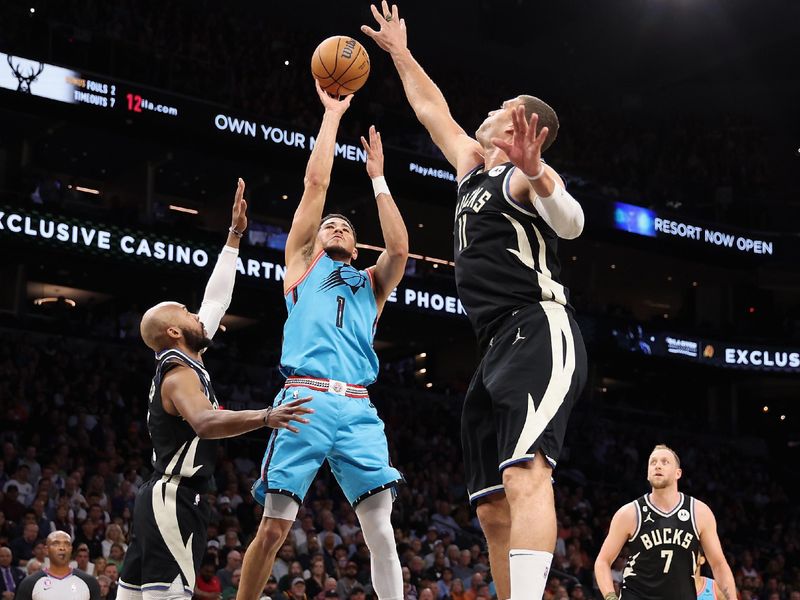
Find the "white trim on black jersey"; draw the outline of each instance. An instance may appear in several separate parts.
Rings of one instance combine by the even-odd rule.
[[[653,505],[650,501],[650,493],[644,495],[644,497],[647,504],[650,508],[660,516],[665,517],[670,517],[678,512],[683,505],[685,498],[683,493],[680,493],[680,498],[677,504],[669,513],[665,513],[660,510]]]
[[[630,503],[634,505],[637,521],[637,525],[635,530],[632,535],[628,538],[628,542],[632,542],[638,535],[641,529],[642,523],[641,511],[641,507],[638,501],[635,500]]]
[[[162,364],[167,364],[171,358],[174,358],[182,360],[186,362],[188,366],[194,367],[200,370],[203,374],[208,382],[212,380],[209,373],[205,368],[203,364],[192,358],[183,352],[175,348],[171,348],[156,354],[156,360]]]
[[[504,178],[501,188],[506,202],[517,210],[528,216],[535,218],[539,217],[538,213],[527,210],[517,201],[510,195],[510,179],[516,167],[511,166]]]
[[[700,537],[699,532],[697,525],[695,509],[695,498],[690,496],[690,513],[692,526],[698,541]]]

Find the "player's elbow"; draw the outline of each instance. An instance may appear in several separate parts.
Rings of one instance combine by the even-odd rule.
[[[390,258],[398,260],[407,260],[409,253],[409,245],[407,236],[386,245],[386,252]]]
[[[312,172],[307,173],[304,179],[304,186],[306,190],[311,190],[315,189],[320,190],[326,190],[330,184],[330,176]]]
[[[578,238],[582,234],[584,227],[585,219],[583,211],[578,206],[578,209],[570,220],[566,224],[564,228],[560,233],[560,237],[564,239],[570,240]]]
[[[197,436],[201,439],[213,439],[213,425],[208,418],[204,416],[200,416],[194,419],[190,423]]]

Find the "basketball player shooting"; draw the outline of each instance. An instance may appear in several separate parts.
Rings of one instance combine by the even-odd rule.
[[[383,424],[365,390],[378,376],[378,360],[373,347],[374,330],[387,298],[403,277],[408,255],[408,232],[383,176],[383,152],[380,134],[371,126],[368,140],[361,139],[367,154],[367,172],[372,180],[385,247],[374,266],[358,271],[351,263],[357,258],[356,233],[351,221],[341,214],[322,216],[333,163],[336,135],[341,118],[351,103],[352,95],[340,100],[328,96],[316,83],[317,92],[325,110],[319,134],[307,166],[304,193],[296,210],[286,245],[285,299],[289,315],[284,328],[281,370],[288,380],[274,402],[276,407],[300,395],[311,396],[315,419],[296,437],[277,432],[271,436],[262,464],[262,477],[254,484],[253,495],[264,507],[264,517],[245,555],[237,600],[256,600],[264,587],[278,551],[288,535],[302,501],[322,462],[326,460],[349,502],[354,506],[371,558],[372,582],[379,600],[401,600],[403,596],[402,571],[395,544],[391,515],[394,488],[403,478],[390,464]]]
[[[462,437],[468,490],[488,542],[492,572],[500,599],[525,600],[542,598],[556,540],[556,519],[551,475],[561,451],[568,417],[586,381],[586,352],[565,288],[559,281],[558,238],[574,239],[582,232],[584,217],[580,204],[566,191],[559,175],[540,158],[556,138],[559,120],[551,107],[536,97],[523,95],[507,100],[490,112],[473,139],[452,118],[445,97],[413,57],[406,44],[406,26],[396,7],[383,2],[381,11],[371,6],[379,31],[364,25],[361,30],[389,53],[400,76],[409,104],[449,162],[455,167],[459,182],[454,233],[455,274],[458,292],[477,335],[482,357],[468,390],[462,414]]]
[[[595,562],[595,573],[599,588],[605,600],[618,600],[611,573],[611,565],[627,543],[630,552],[623,576],[621,596],[622,600],[695,600],[698,596],[694,574],[703,551],[715,577],[717,597],[726,600],[734,600],[737,596],[733,575],[724,555],[717,532],[715,518],[710,508],[704,503],[678,491],[678,481],[682,475],[679,457],[672,449],[664,445],[656,445],[648,460],[648,481],[652,487],[651,492],[620,508],[613,517],[608,534]]]
[[[179,302],[162,302],[144,313],[140,327],[143,340],[156,354],[156,372],[151,385],[147,423],[153,446],[153,476],[138,491],[134,508],[132,538],[120,575],[118,600],[182,600],[194,594],[195,578],[205,552],[210,509],[204,497],[217,461],[217,440],[242,434],[264,427],[283,428],[297,434],[295,423],[308,423],[303,416],[314,411],[304,406],[310,398],[299,398],[275,409],[232,411],[220,410],[201,354],[209,346],[232,299],[240,239],[247,226],[247,203],[244,197],[245,183],[239,178],[228,237],[208,282],[200,310],[195,315]]]

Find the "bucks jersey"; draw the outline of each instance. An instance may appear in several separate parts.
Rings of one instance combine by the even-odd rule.
[[[208,400],[213,409],[218,409],[218,404],[210,382],[210,376],[202,364],[177,349],[169,349],[156,355],[157,362],[155,375],[152,381],[148,417],[148,426],[153,446],[152,461],[157,477],[162,475],[173,476],[178,483],[188,485],[201,492],[206,491],[209,478],[213,475],[217,450],[217,440],[201,440],[187,421],[180,416],[171,415],[163,409],[161,394],[161,385],[164,377],[169,370],[177,366],[189,367],[197,374],[198,380],[197,384]]]
[[[662,512],[651,503],[648,494],[635,501],[637,516],[637,530],[628,542],[629,558],[623,573],[622,600],[695,600],[696,592],[693,576],[700,546],[695,517],[695,501],[692,497],[681,494],[677,506],[669,513]]]
[[[371,270],[360,271],[349,264],[333,260],[323,251],[317,255],[302,278],[290,289],[285,298],[289,315],[284,326],[281,362],[281,371],[284,376],[301,376],[331,379],[364,386],[374,383],[378,372],[378,360],[372,345],[378,316]]]
[[[482,346],[487,342],[498,322],[512,311],[531,304],[549,300],[568,306],[568,292],[559,280],[561,267],[557,256],[557,235],[537,213],[530,204],[523,204],[511,197],[509,190],[511,176],[515,169],[511,163],[505,163],[485,172],[482,164],[464,177],[458,186],[458,202],[455,213],[454,248],[456,281],[459,297],[465,308]]]

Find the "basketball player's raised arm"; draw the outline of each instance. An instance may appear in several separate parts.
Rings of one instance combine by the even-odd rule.
[[[723,552],[717,531],[716,520],[713,513],[707,505],[699,500],[695,500],[695,512],[700,543],[723,599],[728,600],[735,600],[737,595],[734,577]]]
[[[371,125],[369,132],[369,142],[362,136],[361,141],[367,153],[366,167],[373,184],[385,248],[379,257],[373,271],[376,299],[380,313],[388,297],[401,280],[405,271],[409,249],[407,228],[387,185],[384,176],[384,158],[380,133]]]
[[[225,313],[230,305],[235,281],[237,261],[239,250],[240,240],[247,226],[247,202],[244,198],[245,182],[239,178],[232,210],[232,218],[226,243],[219,256],[205,290],[204,297],[197,315],[204,327],[208,338],[213,338]]]
[[[607,599],[611,597],[616,598],[616,593],[611,572],[611,566],[617,558],[628,540],[636,528],[636,509],[633,503],[629,503],[619,509],[612,519],[607,536],[596,559],[594,568],[596,580],[602,596]]]
[[[300,278],[311,260],[310,252],[315,240],[322,216],[327,190],[329,186],[334,157],[336,136],[341,118],[352,100],[352,95],[340,100],[331,97],[323,91],[315,79],[315,84],[318,95],[325,109],[320,129],[307,164],[304,180],[304,192],[294,216],[286,244],[285,255],[287,270],[285,281],[287,287]]]
[[[217,439],[237,436],[264,427],[277,428],[285,428],[295,433],[299,431],[291,422],[309,423],[303,416],[314,411],[303,406],[311,398],[301,398],[276,408],[268,408],[260,410],[243,410],[239,411],[215,410],[204,393],[198,376],[190,367],[176,366],[165,375],[162,384],[162,401],[167,412],[175,416],[180,416],[187,422],[201,439]]]
[[[456,168],[459,179],[483,160],[480,144],[474,139],[467,135],[464,130],[452,117],[447,103],[441,91],[426,73],[408,49],[405,20],[399,17],[397,5],[392,5],[391,12],[387,2],[383,0],[381,13],[376,6],[371,5],[371,10],[380,29],[377,31],[365,25],[361,27],[362,32],[369,36],[383,49],[389,52],[400,77],[408,100],[418,119],[428,131],[434,142],[441,150],[450,164]]]

